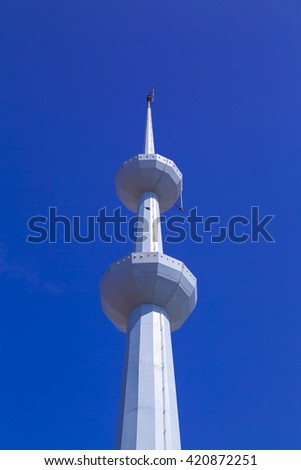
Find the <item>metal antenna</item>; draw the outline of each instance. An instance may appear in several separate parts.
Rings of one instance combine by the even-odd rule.
[[[155,95],[155,87],[152,87],[152,90],[151,103],[154,103]]]
[[[180,200],[180,205],[177,205],[178,209],[183,212],[184,211],[183,200],[183,194],[181,189]]]
[[[150,105],[154,103],[155,89],[156,88],[152,87],[152,92],[147,94],[147,106],[150,107],[152,106]]]
[[[152,114],[151,105],[154,101],[154,88],[153,86],[152,91],[152,92],[147,94],[147,112],[146,127],[145,134],[144,149],[144,153],[147,154],[154,154],[155,152],[154,143],[154,139],[152,123]]]
[[[179,206],[176,202],[175,205],[182,213],[184,211],[183,200],[182,192],[181,191],[180,198],[180,204]]]

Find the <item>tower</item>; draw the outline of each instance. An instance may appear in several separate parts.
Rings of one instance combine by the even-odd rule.
[[[126,334],[126,347],[120,403],[117,442],[117,449],[181,449],[171,338],[171,332],[181,327],[196,305],[197,295],[196,279],[183,262],[164,254],[161,233],[160,214],[168,210],[176,203],[182,192],[182,174],[172,160],[155,153],[151,111],[152,97],[147,94],[147,113],[144,152],[125,162],[118,171],[115,181],[117,195],[127,208],[138,215],[141,227],[137,236],[133,252],[111,265],[100,282],[102,310],[118,329]]]

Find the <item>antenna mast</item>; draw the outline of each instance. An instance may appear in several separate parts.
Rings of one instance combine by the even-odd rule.
[[[152,89],[151,93],[148,93],[147,96],[147,103],[148,107],[151,107],[151,103],[152,104],[154,103],[155,91],[155,87],[152,87]]]

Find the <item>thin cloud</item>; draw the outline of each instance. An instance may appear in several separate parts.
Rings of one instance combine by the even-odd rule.
[[[7,246],[0,240],[0,275],[4,276],[9,279],[14,279],[23,282],[27,289],[31,291],[41,291],[47,292],[53,295],[58,295],[63,293],[63,288],[59,285],[51,281],[46,281],[42,279],[40,275],[36,271],[35,267],[26,263],[21,264],[20,261],[15,258],[11,255]]]

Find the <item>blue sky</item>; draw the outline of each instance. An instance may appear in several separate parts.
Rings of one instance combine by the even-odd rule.
[[[185,1],[47,0],[6,0],[0,5],[0,120],[1,230],[0,234],[1,328],[0,446],[4,449],[110,449],[114,446],[125,337],[114,328],[100,310],[98,282],[108,265],[131,250],[131,244],[64,244],[60,236],[57,244],[26,244],[28,218],[36,214],[47,215],[49,206],[56,206],[62,215],[94,215],[104,205],[111,211],[120,205],[114,191],[114,175],[123,161],[142,151],[145,120],[145,94],[156,85],[156,100],[153,112],[156,151],[175,160],[184,175],[184,200],[186,212],[194,206],[203,216],[218,215],[225,221],[234,214],[249,215],[251,205],[258,205],[262,214],[276,214],[269,227],[276,242],[199,244],[187,239],[179,245],[165,244],[165,252],[183,260],[198,278],[199,302],[186,324],[173,335],[173,342],[182,442],[184,449],[300,449],[301,426],[300,209],[301,28],[301,3],[296,0],[193,0]],[[169,214],[178,214],[176,207]]]

